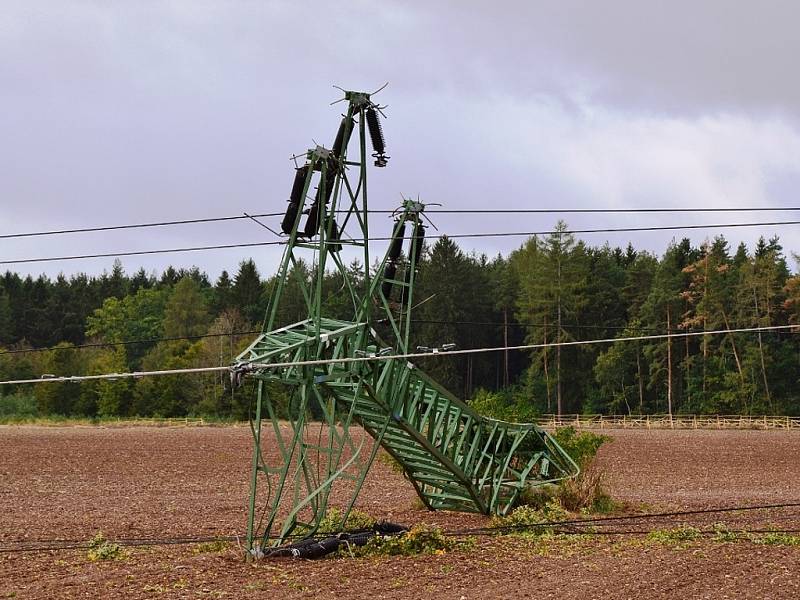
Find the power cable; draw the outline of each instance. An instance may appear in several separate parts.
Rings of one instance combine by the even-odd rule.
[[[175,341],[201,339],[219,337],[239,336],[257,334],[263,332],[260,330],[250,330],[248,331],[239,331],[223,333],[209,333],[200,335],[164,337],[121,341],[115,342],[105,342],[89,343],[67,346],[54,346],[42,348],[27,348],[13,349],[0,351],[0,355],[32,353],[52,351],[76,350],[90,348],[109,347]]]
[[[0,234],[0,239],[7,239],[69,234],[95,232],[157,227],[230,221],[266,217],[271,217],[282,216],[284,213],[265,213],[261,214],[228,216],[223,217],[201,218],[130,224],[115,225],[109,226],[97,226],[82,228],[67,229],[5,234]]]
[[[583,208],[561,209],[554,208],[532,209],[521,209],[517,208],[507,209],[426,209],[424,213],[455,214],[578,214],[582,213],[589,214],[651,213],[708,213],[731,212],[789,212],[800,211],[800,207],[669,207],[661,207],[651,208],[639,207],[637,208]],[[380,211],[370,210],[367,212],[381,212],[388,213],[396,211]]]
[[[28,259],[20,259],[0,261],[0,264],[10,265],[13,264],[36,263],[62,261],[99,258],[121,257],[189,252],[228,249],[277,245],[285,245],[286,241],[271,241],[269,242],[239,243],[235,244],[215,245],[166,249],[161,249],[141,251],[128,251],[55,257],[47,257]]]
[[[427,235],[423,239],[437,239],[443,237],[451,239],[542,236],[559,235],[610,233],[643,232],[732,228],[800,225],[800,221],[774,221],[770,222],[760,222],[663,226],[612,228],[576,229],[560,231],[549,230],[545,231],[469,233],[446,235]],[[287,244],[286,240],[275,241],[229,244],[136,251],[125,251],[91,254],[6,260],[0,261],[2,265],[24,264],[63,261],[88,259],[121,257],[191,252],[256,247]],[[325,244],[338,245],[342,243],[364,243],[363,239],[329,240]],[[368,241],[391,241],[393,237],[373,237]]]
[[[626,535],[649,534],[648,530],[578,530],[570,529],[558,530],[559,527],[580,526],[647,520],[669,519],[707,514],[719,514],[800,507],[800,502],[726,507],[717,508],[651,513],[553,521],[545,521],[527,524],[517,524],[506,526],[471,528],[442,531],[443,534],[451,537],[499,535],[505,532],[543,528],[552,530],[557,533],[572,535]],[[78,540],[48,539],[27,540],[19,539],[0,542],[0,553],[7,553],[83,549],[91,548],[91,542]],[[244,535],[207,537],[193,536],[185,536],[169,538],[121,538],[108,541],[123,546],[147,546],[170,545],[215,542],[233,542],[244,538]],[[742,534],[799,533],[797,529],[770,529],[730,530],[726,533]],[[312,537],[333,536],[347,532],[342,531],[316,532]],[[285,540],[298,539],[305,539],[309,536],[301,534],[285,536]],[[713,531],[699,531],[701,535],[717,533]],[[12,543],[17,547],[1,547]]]
[[[450,350],[396,354],[311,360],[268,363],[250,363],[245,366],[247,371],[282,369],[303,366],[319,366],[337,364],[404,359],[416,359],[507,351],[529,350],[556,347],[582,346],[596,344],[609,344],[626,341],[647,341],[715,335],[728,335],[736,333],[751,333],[767,331],[796,330],[798,325],[782,325],[776,326],[758,327],[678,333],[585,340],[493,347]],[[66,376],[0,381],[0,385],[76,382],[109,379],[135,378],[154,376],[230,371],[232,367],[220,366],[134,372],[112,373],[94,375]]]
[[[800,502],[781,503],[713,508],[638,514],[599,517],[584,519],[572,519],[557,521],[545,521],[528,524],[517,524],[504,526],[463,529],[452,532],[453,535],[470,535],[486,531],[512,531],[522,529],[528,529],[540,527],[552,527],[568,525],[581,525],[639,520],[648,520],[681,517],[711,514],[720,514],[734,512],[743,512],[759,510],[770,510],[800,507]]]
[[[791,212],[800,211],[800,207],[663,207],[649,208],[637,207],[635,208],[574,208],[570,209],[558,208],[524,209],[517,208],[503,209],[440,209],[432,208],[425,211],[426,213],[449,214],[619,214],[645,213],[709,213],[732,212]],[[0,234],[0,239],[8,239],[109,231],[221,222],[258,218],[269,218],[283,216],[282,212],[249,214],[202,218],[167,220],[163,221],[89,227]],[[367,214],[393,214],[397,210],[368,209]],[[338,213],[346,213],[350,211],[339,209]]]

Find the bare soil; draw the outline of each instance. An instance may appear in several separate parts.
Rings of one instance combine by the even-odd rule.
[[[372,559],[328,559],[319,561],[267,560],[246,564],[235,546],[225,551],[196,553],[196,545],[129,548],[125,560],[90,562],[84,550],[0,553],[0,598],[194,598],[201,597],[350,598],[800,598],[800,547],[760,545],[744,541],[724,543],[706,539],[677,546],[644,542],[641,537],[619,535],[545,545],[517,537],[479,538],[474,551],[431,556]],[[100,531],[113,538],[239,535],[245,528],[251,441],[247,427],[24,427],[0,427],[0,547],[9,547],[19,540],[57,539],[87,541]],[[662,511],[800,501],[800,433],[781,431],[656,431],[622,430],[610,432],[614,440],[602,448],[596,465],[605,472],[607,490],[633,510]],[[455,513],[430,513],[420,508],[411,486],[385,464],[376,462],[360,497],[359,507],[375,516],[407,524],[429,522],[451,529],[487,525],[486,517]],[[679,521],[700,526],[723,520],[732,527],[800,529],[800,510],[783,510],[689,516]],[[663,519],[636,526],[658,529],[677,526],[676,519]]]

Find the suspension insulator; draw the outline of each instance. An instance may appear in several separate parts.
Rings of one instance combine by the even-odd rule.
[[[304,199],[302,198],[304,189],[306,177],[308,172],[308,165],[296,169],[296,173],[289,201],[298,204],[302,204]]]
[[[423,250],[423,246],[425,237],[425,228],[421,223],[417,223],[415,226],[409,251],[409,262],[404,276],[404,280],[407,285],[411,285],[412,274],[418,272]],[[400,303],[405,303],[405,296],[408,291],[404,287],[403,296]],[[413,258],[414,264],[410,262]]]
[[[385,267],[383,277],[384,277],[384,281],[382,285],[382,292],[385,298],[388,300],[390,299],[393,287],[393,283],[388,280],[394,279],[397,269],[397,265],[393,262],[388,262]]]
[[[282,233],[291,234],[296,220],[297,214],[301,211],[305,201],[303,193],[308,169],[307,165],[296,169],[296,172],[288,206],[283,220],[281,224]]]
[[[413,242],[415,245],[413,256],[409,251],[409,259],[413,258],[416,264],[416,268],[418,268],[421,261],[425,236],[425,226],[421,223],[417,223],[414,230],[413,237]]]
[[[343,149],[346,150],[354,125],[354,120],[351,118],[344,117],[341,122],[332,148],[332,154],[339,159],[342,155]]]
[[[331,239],[336,241],[328,246],[329,251],[338,252],[342,250],[342,245],[337,241],[341,239],[341,232],[335,219],[332,219],[330,236],[330,240]]]
[[[392,239],[389,247],[388,256],[389,260],[393,262],[398,259],[402,250],[402,245],[404,240],[406,224],[404,220],[399,226],[396,234]]]
[[[315,197],[315,203],[325,202],[326,206],[329,202],[335,185],[335,170],[328,169],[324,176],[320,180]],[[325,184],[324,187],[324,195],[323,192],[323,180]]]
[[[287,209],[284,217],[281,224],[281,228],[283,233],[287,234],[291,234],[298,213],[300,209],[300,205],[294,202],[290,202]]]
[[[319,220],[320,204],[317,199],[312,205],[311,205],[304,228],[304,233],[306,237],[310,238],[316,235],[318,228]]]
[[[375,159],[375,166],[380,167],[386,166],[388,159],[385,155],[385,141],[380,122],[376,111],[372,105],[366,111],[366,119],[374,153],[373,156]]]

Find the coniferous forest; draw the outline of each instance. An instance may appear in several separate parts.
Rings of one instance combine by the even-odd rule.
[[[418,364],[459,397],[470,399],[480,409],[501,418],[525,420],[544,413],[591,413],[800,414],[800,275],[792,273],[788,258],[777,237],[733,249],[721,235],[696,248],[686,239],[672,243],[661,256],[628,248],[592,247],[576,239],[559,223],[555,234],[529,240],[509,255],[492,258],[465,253],[446,236],[426,248],[418,279],[412,345],[438,347],[452,342],[462,349],[537,344],[545,347],[422,359]],[[126,274],[119,263],[101,276],[22,277],[9,271],[0,277],[0,380],[226,365],[258,332],[275,278],[261,275],[251,259],[212,282],[200,269]],[[232,390],[226,373],[0,387],[0,419],[57,415],[91,417],[136,416],[246,418],[253,390]],[[290,277],[279,316],[280,325],[302,320],[305,310],[296,279],[310,276],[310,266],[301,262]],[[335,273],[325,276],[326,314],[345,319],[353,317]],[[612,340],[669,333],[697,332],[701,335],[618,341]],[[796,325],[798,329],[735,333],[740,328]],[[553,343],[613,339],[605,343],[546,346]],[[363,273],[363,265],[353,263],[352,273]]]

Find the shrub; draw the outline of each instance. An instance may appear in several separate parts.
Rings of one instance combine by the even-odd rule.
[[[589,466],[581,471],[578,477],[564,480],[559,485],[555,496],[559,502],[566,510],[575,512],[583,510],[595,513],[609,513],[616,510],[621,506],[602,488],[603,472],[596,468]]]
[[[579,466],[582,470],[587,467],[593,460],[602,444],[613,439],[609,436],[586,431],[577,432],[573,426],[559,428],[551,435],[561,447]]]
[[[532,422],[539,416],[527,396],[512,388],[507,391],[490,392],[483,389],[477,391],[471,403],[472,408],[479,413],[488,417],[504,421],[522,423]]]
[[[24,421],[35,418],[38,414],[36,398],[31,392],[22,390],[8,395],[0,395],[0,421],[5,421],[12,422],[16,420]]]
[[[518,501],[519,505],[529,505],[537,509],[541,509],[552,502],[558,503],[563,509],[574,512],[581,511],[608,513],[617,510],[621,506],[602,488],[603,472],[593,465],[594,458],[601,445],[612,438],[586,431],[578,433],[572,426],[556,430],[553,437],[565,451],[579,465],[581,472],[577,477],[563,480],[557,484],[530,488],[522,493]]]

